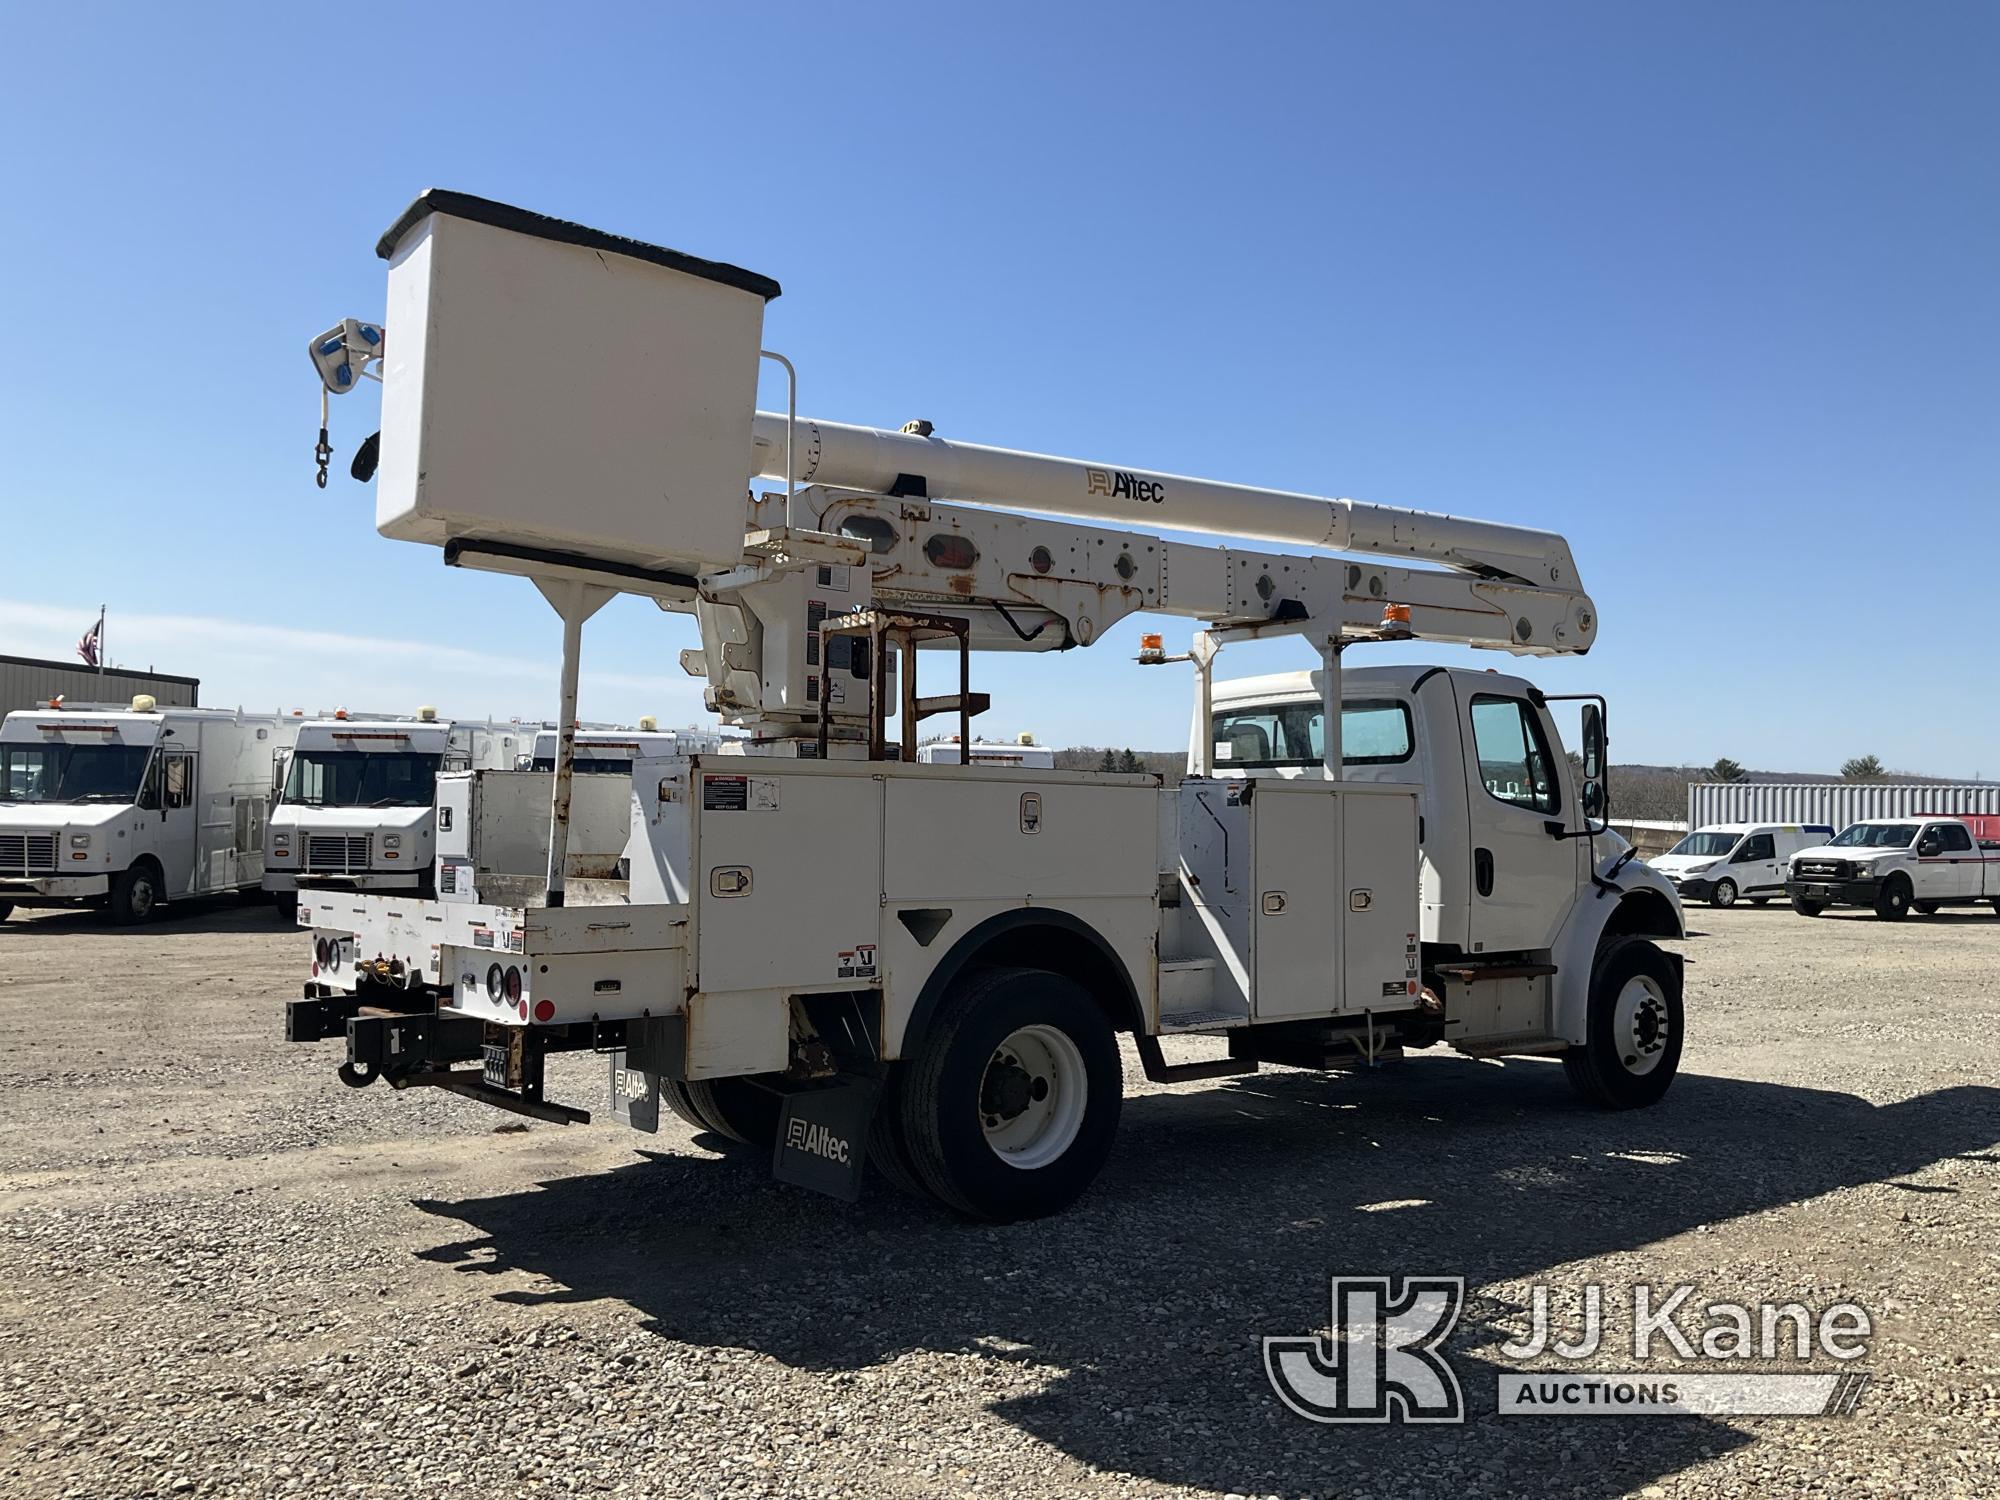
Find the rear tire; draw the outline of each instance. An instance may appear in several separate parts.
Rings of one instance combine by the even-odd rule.
[[[1913,903],[1916,913],[1925,916],[1931,916],[1936,914],[1940,909],[1939,903],[1932,901],[1917,901]]]
[[[692,1108],[708,1129],[737,1142],[764,1149],[774,1147],[783,1106],[782,1097],[739,1076],[690,1082],[685,1085]]]
[[[1093,996],[1075,981],[1046,971],[1010,968],[981,971],[960,982],[932,1021],[903,1081],[899,1113],[911,1157],[930,1194],[963,1214],[988,1221],[1007,1222],[1045,1216],[1068,1206],[1087,1190],[1110,1153],[1122,1104],[1122,1069],[1113,1030]]]
[[[1874,904],[1874,911],[1879,919],[1887,921],[1899,921],[1907,916],[1912,902],[1912,890],[1907,878],[1899,874],[1892,874],[1884,883]]]
[[[902,1116],[902,1097],[907,1069],[907,1064],[894,1064],[884,1083],[869,1136],[868,1159],[885,1181],[899,1192],[920,1198],[929,1196],[922,1176],[912,1155]]]
[[[14,910],[12,903],[0,902],[0,923],[4,923]],[[1996,902],[1996,912],[2000,912],[2000,902]]]
[[[694,1130],[704,1133],[712,1128],[695,1107],[689,1093],[689,1085],[684,1081],[662,1078],[660,1082],[661,1095],[671,1112]]]
[[[1791,906],[1795,913],[1810,918],[1820,916],[1825,908],[1825,904],[1808,900],[1794,894],[1790,899]]]
[[[149,863],[142,861],[127,869],[114,880],[109,897],[109,914],[114,924],[127,925],[148,922],[156,915],[160,897],[160,876]]]
[[[1684,1015],[1681,971],[1664,952],[1643,937],[1620,936],[1602,942],[1593,965],[1588,1006],[1588,1041],[1563,1053],[1563,1064],[1571,1086],[1581,1098],[1604,1109],[1628,1109],[1651,1105],[1664,1095],[1676,1074],[1682,1050]]]
[[[1716,883],[1711,892],[1710,905],[1720,909],[1727,909],[1735,905],[1738,895],[1738,889],[1733,880],[1725,878]]]

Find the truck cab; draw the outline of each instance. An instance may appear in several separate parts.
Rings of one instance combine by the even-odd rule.
[[[1674,885],[1683,900],[1705,901],[1721,909],[1733,906],[1740,897],[1759,907],[1785,892],[1789,862],[1801,850],[1824,842],[1834,834],[1832,826],[1761,823],[1714,824],[1692,831],[1666,853],[1648,862]]]
[[[479,724],[441,719],[428,707],[411,718],[333,716],[300,723],[278,803],[272,812],[265,851],[264,888],[288,903],[302,887],[363,891],[429,891],[434,859],[434,790],[440,771],[512,766],[529,734],[510,724]]]
[[[1901,920],[1913,910],[1924,916],[1952,906],[1991,905],[2000,916],[2000,844],[1982,844],[1967,821],[1953,816],[1858,820],[1825,844],[1802,850],[1791,859],[1787,887],[1794,911],[1815,918],[1832,906],[1866,906],[1884,920]]]
[[[1585,838],[1581,799],[1545,696],[1525,679],[1493,672],[1430,666],[1382,666],[1342,672],[1341,774],[1344,780],[1408,784],[1419,787],[1422,942],[1465,954],[1547,952],[1559,944],[1579,890],[1598,869],[1619,865],[1636,930],[1676,937],[1683,931],[1678,898],[1666,878],[1629,860],[1629,844],[1608,830]],[[1216,777],[1320,778],[1325,750],[1321,672],[1292,672],[1219,682],[1212,693],[1210,733]]]
[[[272,765],[294,732],[284,719],[227,710],[161,707],[143,694],[126,706],[50,704],[9,714],[0,726],[0,920],[15,907],[103,906],[117,922],[143,921],[174,899],[255,887],[261,879],[264,829],[272,793]]]

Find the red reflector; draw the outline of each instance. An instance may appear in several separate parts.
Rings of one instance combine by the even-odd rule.
[[[535,1021],[545,1023],[552,1019],[556,1011],[555,1005],[547,999],[542,999],[535,1002],[533,1012]]]
[[[521,1019],[527,1019],[528,1013],[528,1003],[524,1000],[518,1004],[518,1012]]]

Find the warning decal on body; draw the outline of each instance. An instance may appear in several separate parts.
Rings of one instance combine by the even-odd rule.
[[[776,777],[728,776],[703,776],[703,810],[708,811],[774,811],[780,808],[780,782]]]
[[[836,978],[874,978],[878,972],[876,944],[857,944],[854,949],[841,951],[837,956]]]

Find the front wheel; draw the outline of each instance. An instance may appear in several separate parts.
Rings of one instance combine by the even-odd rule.
[[[1710,900],[1713,907],[1725,909],[1734,906],[1738,896],[1738,889],[1733,880],[1725,878],[1716,882],[1712,890]]]
[[[0,902],[0,923],[4,923],[14,910],[12,903]],[[1996,911],[2000,911],[2000,902],[1996,902]]]
[[[1093,996],[1075,981],[1046,971],[1009,968],[982,971],[961,982],[930,1025],[902,1081],[899,1109],[910,1157],[930,1194],[965,1215],[1006,1223],[1048,1215],[1068,1206],[1088,1188],[1109,1155],[1122,1104],[1122,1072],[1114,1033]]]
[[[1819,917],[1825,909],[1825,903],[1812,901],[1794,894],[1790,899],[1790,903],[1795,913],[1808,917]]]
[[[148,863],[134,865],[116,878],[110,891],[109,909],[112,920],[122,926],[149,921],[156,913],[159,902],[159,876]]]
[[[1565,1072],[1577,1095],[1601,1108],[1626,1109],[1651,1105],[1664,1095],[1677,1071],[1682,1049],[1684,1017],[1682,976],[1679,966],[1649,940],[1628,936],[1608,939],[1600,948],[1592,969],[1588,1007],[1588,1041],[1563,1053]]]
[[[1899,874],[1890,876],[1884,883],[1874,904],[1874,909],[1878,918],[1887,921],[1901,920],[1907,916],[1912,904],[1912,890],[1907,879]]]

